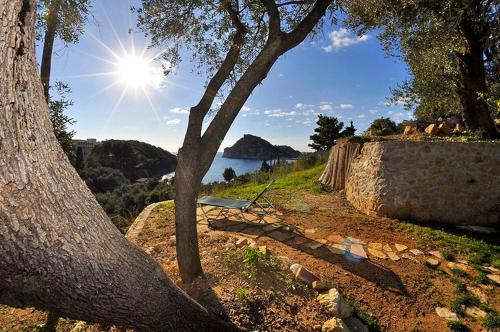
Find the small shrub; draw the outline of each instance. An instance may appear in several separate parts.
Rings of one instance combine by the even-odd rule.
[[[235,294],[238,299],[244,308],[249,309],[255,301],[253,297],[250,289],[242,287],[241,287],[237,289]]]
[[[222,175],[223,175],[223,177],[226,182],[231,182],[236,176],[236,172],[231,168],[225,168],[225,169]]]
[[[500,328],[500,313],[499,315],[498,311],[491,311],[493,312],[489,312],[485,318],[483,320],[482,324],[484,327],[492,330]]]
[[[455,259],[454,255],[452,251],[448,249],[444,249],[440,251],[444,259],[448,261],[454,261]]]
[[[488,284],[489,282],[489,280],[487,276],[484,272],[480,272],[474,279],[474,284]]]
[[[466,325],[459,321],[455,321],[455,320],[453,321],[448,321],[447,325],[450,330],[456,332],[464,332],[469,331],[468,327]]]

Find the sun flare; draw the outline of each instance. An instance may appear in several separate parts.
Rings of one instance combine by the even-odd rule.
[[[161,70],[152,65],[152,60],[141,56],[133,55],[134,54],[118,57],[115,65],[117,69],[115,73],[118,81],[128,87],[140,88],[157,87],[160,83],[162,76]]]

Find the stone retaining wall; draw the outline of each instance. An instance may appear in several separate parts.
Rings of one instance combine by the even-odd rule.
[[[500,216],[500,144],[491,142],[413,142],[390,141],[365,143],[359,156],[353,160],[345,188],[347,199],[358,209],[370,215],[382,216],[426,222],[431,221],[458,224],[485,225],[499,224]]]

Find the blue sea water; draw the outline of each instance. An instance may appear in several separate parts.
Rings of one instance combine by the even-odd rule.
[[[204,183],[208,183],[216,181],[223,181],[223,177],[222,175],[225,169],[230,167],[234,170],[237,176],[260,169],[262,164],[262,160],[239,159],[226,158],[222,157],[222,152],[218,152],[210,168],[205,176],[202,181]]]
[[[225,169],[230,167],[234,169],[237,176],[260,169],[262,164],[262,160],[239,159],[225,158],[222,157],[222,152],[217,153],[211,166],[204,178],[203,177],[202,183],[208,183],[218,181],[223,181],[223,177],[222,175]],[[164,175],[162,179],[169,179],[174,176],[174,173]]]

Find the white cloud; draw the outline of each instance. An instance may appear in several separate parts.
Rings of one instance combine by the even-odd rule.
[[[352,104],[346,103],[344,104],[340,104],[339,107],[340,109],[345,110],[349,109],[353,109],[354,106]]]
[[[246,106],[243,106],[241,109],[242,112],[250,112],[251,110],[251,108]]]
[[[280,109],[270,109],[272,110],[268,110],[264,111],[264,115],[265,114],[269,117],[280,117],[293,116],[297,114],[297,112],[293,111],[287,112],[283,111]]]
[[[358,118],[365,118],[365,115],[363,114],[361,114],[356,117]]]
[[[295,109],[296,108],[300,110],[310,109],[314,109],[315,107],[315,106],[311,104],[298,103],[295,105]]]
[[[357,36],[351,33],[345,28],[341,28],[341,29],[333,31],[329,33],[330,44],[322,49],[326,51],[326,52],[330,52],[366,41],[370,39],[370,36],[368,35]]]
[[[368,112],[372,114],[378,113],[380,111],[376,109],[369,109]]]
[[[403,120],[408,120],[412,119],[413,115],[411,111],[402,111],[400,112],[388,111],[389,117],[393,120],[397,122],[399,122]]]
[[[318,107],[323,111],[331,111],[333,109],[332,105],[328,104],[323,104]]]
[[[177,118],[175,119],[168,120],[164,123],[166,123],[166,125],[176,125],[180,123],[181,121],[182,120]]]
[[[172,113],[179,114],[189,114],[189,110],[188,110],[184,108],[178,107],[177,107],[170,109],[171,114]]]

